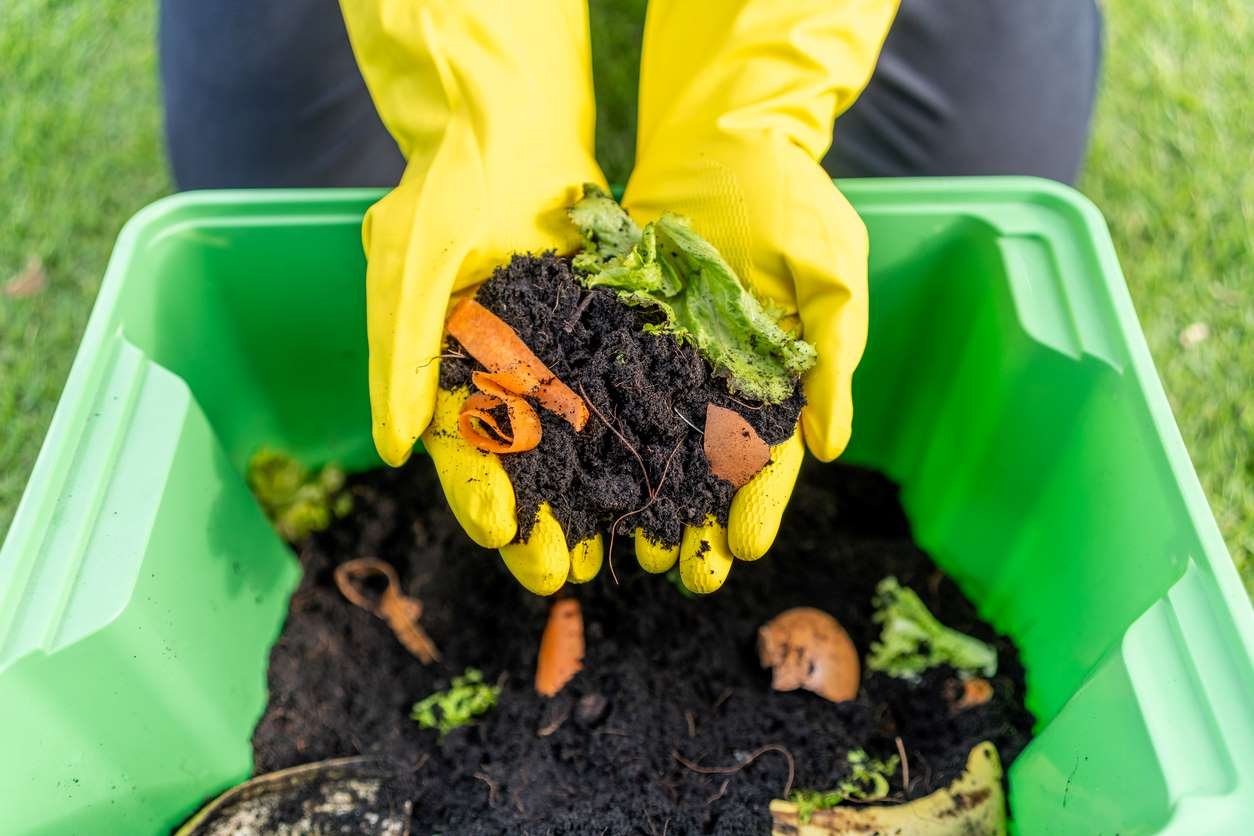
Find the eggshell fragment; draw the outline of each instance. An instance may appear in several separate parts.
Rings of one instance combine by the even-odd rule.
[[[736,411],[711,404],[707,404],[703,448],[712,474],[738,488],[744,485],[770,461],[770,448],[749,423]]]
[[[857,698],[860,679],[860,662],[856,649],[844,628],[828,613],[809,607],[798,607],[782,612],[759,629],[758,649],[761,665],[772,669],[772,688],[783,692],[803,687],[835,703]]]

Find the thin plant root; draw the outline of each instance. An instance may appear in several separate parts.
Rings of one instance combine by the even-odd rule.
[[[706,802],[707,806],[721,799],[725,794],[732,778],[726,778],[722,783],[717,793],[709,798]]]
[[[474,778],[484,784],[488,789],[488,803],[491,807],[495,805],[499,796],[499,785],[489,777],[486,773],[480,771],[473,774]]]
[[[617,428],[613,426],[588,395],[582,384],[579,384],[581,395],[593,414],[597,416],[601,421],[621,442],[624,446],[636,459],[640,467],[645,482],[647,495],[653,496],[653,489],[648,470],[636,446],[630,443],[622,432]]]
[[[648,500],[641,506],[633,510],[625,512],[611,523],[609,543],[607,551],[607,559],[612,579],[617,586],[618,580],[614,567],[613,560],[615,537],[620,524],[628,518],[647,510],[657,499],[660,491],[665,482],[672,461],[686,439],[686,434],[679,439],[666,460],[657,486],[650,489]]]
[[[672,757],[683,766],[691,771],[701,774],[711,775],[718,774],[733,774],[742,770],[750,765],[761,756],[769,752],[776,752],[784,756],[788,765],[788,776],[782,794],[786,798],[791,791],[795,775],[795,761],[790,751],[782,745],[773,743],[764,745],[749,755],[739,764],[727,767],[707,767],[698,765],[684,757],[678,751],[672,750]]]
[[[910,795],[910,781],[909,762],[903,739],[899,736],[895,736],[895,743],[899,756],[901,767],[902,782],[904,795],[908,799]]]

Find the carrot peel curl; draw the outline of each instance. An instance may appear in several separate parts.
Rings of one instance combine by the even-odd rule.
[[[534,409],[524,398],[533,396],[541,406],[568,421],[577,431],[583,429],[589,417],[588,406],[538,358],[509,325],[472,298],[465,298],[455,306],[447,322],[447,330],[488,372],[476,372],[471,376],[479,391],[468,398],[459,416],[459,429],[465,439],[478,449],[496,453],[514,453],[533,449],[541,439],[541,425]],[[502,428],[490,410],[505,404],[510,424],[508,432]]]
[[[501,384],[501,379],[511,380],[504,372],[496,374],[476,372],[471,377],[480,391],[470,394],[459,415],[459,430],[469,443],[479,449],[494,453],[514,453],[527,451],[537,446],[541,438],[541,424],[536,411],[523,397]],[[509,423],[508,431],[501,426],[491,411],[502,405],[506,407]]]

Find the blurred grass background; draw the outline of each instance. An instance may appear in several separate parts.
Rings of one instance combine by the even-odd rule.
[[[1234,559],[1254,590],[1254,366],[1254,179],[1250,172],[1254,127],[1249,104],[1254,15],[1247,0],[1113,0],[1105,3],[1107,52],[1093,140],[1081,187],[1107,216],[1139,315],[1185,438]],[[6,0],[0,20],[0,368],[0,536],[6,531],[55,406],[118,228],[138,208],[172,190],[163,157],[155,61],[155,2],[133,0]],[[631,167],[638,49],[645,0],[592,0],[598,105],[598,154],[611,181],[623,182]]]

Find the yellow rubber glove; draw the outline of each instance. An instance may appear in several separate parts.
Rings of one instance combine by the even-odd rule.
[[[433,415],[447,299],[483,281],[514,252],[575,249],[580,242],[564,211],[580,195],[583,181],[604,183],[593,150],[594,112],[586,0],[537,0],[528,4],[487,0],[341,0],[352,47],[378,112],[408,161],[401,184],[370,209],[362,229],[367,258],[367,316],[370,390],[375,442],[382,459],[393,466],[403,463]]]
[[[818,349],[818,362],[803,381],[808,402],[800,421],[805,443],[816,457],[827,462],[841,453],[849,440],[852,419],[851,378],[865,344],[867,238],[863,224],[818,164],[831,142],[834,118],[851,104],[869,79],[898,3],[894,0],[787,0],[650,0],[645,27],[640,85],[637,161],[623,204],[641,225],[670,210],[689,216],[760,298],[768,298],[800,320],[803,336]],[[734,557],[753,561],[765,553],[774,539],[802,459],[801,440],[796,437],[773,450],[772,463],[735,495],[726,532],[714,522],[686,531],[679,549],[663,550],[637,534],[637,558],[648,571],[665,571],[678,559],[683,583],[694,592],[710,592],[723,584]]]
[[[580,238],[564,213],[586,182],[605,184],[593,152],[594,107],[586,0],[540,0],[524,3],[479,0],[341,0],[350,40],[375,106],[408,162],[401,184],[371,208],[362,227],[367,259],[367,316],[370,390],[375,444],[382,459],[393,466],[403,463],[437,410],[438,370],[447,303],[452,294],[472,289],[515,252],[576,249]],[[501,549],[508,566],[530,590],[546,594],[601,556],[598,542],[578,545],[579,566],[568,572],[554,568],[571,559],[556,521],[542,518],[528,543],[508,545],[516,533],[513,491],[498,461],[466,446],[472,457],[433,426],[427,443],[453,512],[472,537],[483,546]],[[457,411],[449,396],[442,394],[441,414]]]

